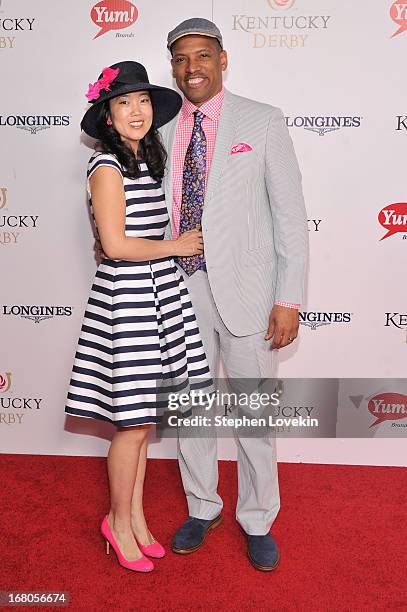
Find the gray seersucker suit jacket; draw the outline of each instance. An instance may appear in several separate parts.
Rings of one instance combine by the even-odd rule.
[[[209,282],[218,311],[224,323],[233,335],[242,336],[258,333],[267,329],[269,315],[275,300],[302,303],[308,251],[307,220],[301,185],[301,176],[290,136],[281,109],[235,95],[226,90],[218,126],[216,141],[206,191],[202,220],[205,253]],[[170,216],[172,223],[172,155],[177,123],[177,117],[159,130],[169,157],[163,184]],[[251,151],[231,154],[232,147],[240,143],[250,144]]]

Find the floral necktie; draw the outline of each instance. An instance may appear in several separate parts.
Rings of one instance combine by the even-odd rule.
[[[182,200],[180,214],[180,223],[179,230],[180,234],[192,229],[201,224],[201,220],[205,194],[206,153],[207,149],[206,137],[202,127],[202,121],[205,116],[201,111],[194,111],[194,125],[190,142],[185,157],[183,173]],[[201,267],[205,269],[205,260],[204,255],[193,255],[195,256],[178,257],[177,261],[189,277]]]

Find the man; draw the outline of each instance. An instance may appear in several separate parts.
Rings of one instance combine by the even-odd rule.
[[[197,226],[202,226],[205,255],[178,259],[194,308],[212,375],[216,375],[219,351],[230,379],[263,379],[271,376],[273,349],[284,348],[296,338],[298,330],[298,308],[302,300],[307,251],[307,225],[301,186],[301,176],[282,112],[277,108],[234,95],[224,88],[222,78],[228,62],[221,35],[216,25],[206,19],[192,18],[183,22],[168,34],[167,48],[171,51],[173,75],[185,98],[179,116],[162,128],[162,137],[169,156],[168,170],[163,184],[170,212],[172,237]],[[280,560],[277,546],[269,531],[280,508],[275,443],[271,435],[259,438],[238,436],[238,497],[236,518],[246,534],[249,559],[256,568],[265,571],[274,569]],[[190,516],[178,530],[173,541],[173,552],[186,554],[197,550],[203,543],[208,531],[221,523],[222,500],[217,492],[218,476],[216,438],[178,436],[178,458]]]

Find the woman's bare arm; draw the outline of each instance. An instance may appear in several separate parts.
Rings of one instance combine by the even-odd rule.
[[[166,257],[194,255],[203,253],[203,244],[201,231],[195,230],[186,232],[176,240],[152,240],[125,236],[126,203],[122,180],[118,170],[105,166],[101,166],[93,173],[89,180],[93,210],[104,254],[110,259],[137,261],[144,261],[158,259]]]

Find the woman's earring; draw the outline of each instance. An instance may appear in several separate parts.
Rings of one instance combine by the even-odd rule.
[[[107,125],[111,126],[112,125],[112,121],[109,117],[107,120]]]

